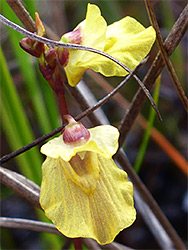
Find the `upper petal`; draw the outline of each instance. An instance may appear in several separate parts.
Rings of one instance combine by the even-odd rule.
[[[69,161],[76,153],[84,151],[90,151],[98,153],[102,155],[107,158],[111,158],[116,152],[118,148],[118,140],[119,134],[118,129],[114,127],[109,125],[102,125],[94,128],[89,129],[91,136],[90,138],[84,145],[78,146],[69,145],[64,143],[62,135],[51,140],[45,144],[41,147],[41,153],[42,153],[52,158],[56,158],[60,157],[65,161]]]
[[[153,27],[146,28],[133,18],[129,17],[125,17],[119,21],[112,24],[107,27],[106,43],[105,46],[104,51],[117,59],[126,65],[129,69],[133,70],[147,55],[151,49],[156,37],[155,31]],[[116,64],[112,61],[104,57],[97,61],[93,64],[92,60],[89,67],[95,71],[99,72],[106,76],[124,76],[128,74],[123,68]]]
[[[113,156],[116,152],[118,148],[118,145],[119,133],[118,129],[110,125],[104,125],[100,126],[97,126],[93,128],[89,129],[89,130],[92,135],[93,142],[94,140],[99,148],[103,151],[103,156],[107,158],[109,158]]]
[[[145,27],[141,24],[135,19],[131,17],[127,16],[120,20],[115,22],[110,25],[108,25],[107,30],[106,37],[107,39],[113,37],[121,38],[123,36],[130,36],[135,35],[145,30]]]
[[[86,19],[78,25],[75,29],[77,29],[81,26],[82,36],[82,40],[81,45],[103,50],[105,45],[106,33],[107,25],[105,20],[101,15],[100,9],[95,5],[93,4],[88,4],[87,9]],[[75,86],[81,79],[83,74],[88,68],[88,64],[89,60],[94,62],[96,57],[99,57],[96,54],[82,50],[70,50],[69,61],[69,62],[65,68],[66,73],[68,80],[68,81],[71,86]]]

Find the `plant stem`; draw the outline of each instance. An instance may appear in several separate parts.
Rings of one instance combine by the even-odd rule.
[[[13,0],[15,1],[10,0],[6,0],[8,4],[12,9],[20,20],[27,30],[32,31],[30,32],[35,32],[35,23],[31,17],[29,13],[24,7],[22,3],[18,0]]]
[[[81,238],[74,238],[73,241],[75,249],[76,250],[83,250],[82,245],[82,243]]]
[[[58,99],[60,107],[61,116],[62,120],[62,124],[64,124],[66,122],[63,117],[68,114],[68,109],[65,96],[65,92],[64,83],[67,82],[67,78],[64,70],[63,69],[63,74],[60,74],[59,70],[59,66],[57,66],[55,70],[55,85],[53,89]]]
[[[63,125],[64,123],[64,118],[63,120],[64,115],[68,114],[68,110],[66,102],[65,93],[64,91],[60,93],[57,93],[58,101],[59,99],[60,109],[61,114]]]

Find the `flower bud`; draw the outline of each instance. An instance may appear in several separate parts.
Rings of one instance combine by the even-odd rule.
[[[45,37],[45,29],[42,22],[39,17],[38,13],[36,11],[35,13],[35,23],[37,34],[37,35]]]
[[[54,70],[57,64],[56,57],[56,51],[52,48],[47,48],[44,53],[44,58],[46,62],[47,65],[53,70]]]
[[[22,49],[24,50],[33,56],[38,57],[40,57],[43,52],[44,48],[44,44],[36,41],[30,38],[23,38],[19,43]]]
[[[65,115],[64,118],[65,119],[67,120],[69,124],[62,130],[63,138],[64,143],[69,144],[69,145],[80,146],[84,144],[88,141],[90,137],[90,133],[89,130],[84,127],[80,122],[76,122],[70,115]]]
[[[68,49],[64,48],[62,48],[58,47],[56,50],[58,57],[58,59],[61,65],[64,67],[68,64],[69,54],[69,53]]]
[[[57,58],[56,51],[52,48],[50,48],[45,45],[44,51],[43,55],[45,55],[39,59],[39,68],[43,76],[47,81],[51,80],[55,71],[56,65],[57,65],[57,61],[56,56]]]
[[[54,73],[54,69],[52,69],[47,65],[48,66],[43,66],[43,64],[39,62],[39,69],[45,79],[48,81],[52,78]]]

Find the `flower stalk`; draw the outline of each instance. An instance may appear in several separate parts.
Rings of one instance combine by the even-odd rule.
[[[75,249],[76,250],[83,250],[82,245],[81,238],[73,238],[73,242]]]

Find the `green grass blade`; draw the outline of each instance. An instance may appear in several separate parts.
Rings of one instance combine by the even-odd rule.
[[[14,120],[11,114],[11,112],[5,99],[2,95],[1,98],[0,103],[2,115],[3,119],[2,118],[1,124],[3,131],[6,137],[10,147],[13,150],[15,150],[21,147],[22,147],[22,143],[20,139],[19,133],[18,133],[16,128],[14,124]],[[16,161],[19,167],[21,173],[29,178],[33,180],[35,180],[35,176],[34,173],[30,167],[28,167],[28,158],[29,160],[27,153],[25,153],[15,158]]]
[[[147,147],[150,137],[151,127],[152,129],[153,125],[156,114],[153,108],[151,107],[150,109],[148,121],[148,126],[144,134],[142,142],[140,147],[139,150],[134,166],[135,171],[138,173],[140,169],[141,165],[143,161],[144,157]],[[159,76],[158,79],[157,78],[156,83],[153,97],[156,104],[158,103],[159,94],[160,88],[160,84],[161,80]]]
[[[0,65],[1,73],[1,84],[2,94],[5,106],[5,110],[9,111],[10,118],[11,122],[10,121],[8,125],[5,124],[4,128],[9,125],[13,127],[11,128],[10,126],[7,133],[11,133],[13,131],[18,135],[20,139],[19,138],[20,143],[18,148],[12,148],[12,150],[18,149],[21,146],[23,146],[33,141],[35,139],[34,138],[31,127],[28,120],[26,116],[21,102],[15,86],[13,82],[12,78],[10,74],[1,48],[0,49],[0,55],[1,67]],[[32,176],[32,180],[38,183],[40,183],[41,177],[41,172],[40,167],[42,162],[42,158],[38,151],[37,147],[35,147],[27,152],[28,158],[27,165],[22,166],[22,167],[29,168],[33,171],[34,180]],[[17,139],[17,135],[15,139],[16,141]],[[27,176],[28,178],[31,176]],[[12,142],[11,145],[13,146]],[[13,135],[14,137],[14,132]]]

